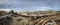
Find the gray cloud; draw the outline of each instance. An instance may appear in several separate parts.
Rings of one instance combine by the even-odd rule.
[[[0,8],[18,8],[22,9],[20,8],[27,9],[28,11],[28,9],[32,10],[36,7],[49,7],[52,9],[53,7],[53,9],[57,10],[60,9],[60,0],[3,0],[2,2],[4,3],[0,3]],[[40,9],[41,9],[42,8],[40,8]],[[48,8],[46,8],[46,9],[47,9]],[[55,9],[55,8],[56,8],[57,9]]]
[[[0,4],[0,8],[7,8],[7,4]]]

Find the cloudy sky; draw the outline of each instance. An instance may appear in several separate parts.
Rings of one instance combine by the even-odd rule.
[[[42,11],[47,10],[51,10],[60,11],[60,0],[0,0],[0,11],[1,9],[4,10],[9,10],[7,9],[11,10],[11,9],[15,11],[33,11],[44,10]]]

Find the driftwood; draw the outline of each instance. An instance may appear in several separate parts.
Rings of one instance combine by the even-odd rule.
[[[30,15],[16,15],[18,17],[19,16],[22,17],[22,18],[16,19],[15,21],[17,21],[17,23],[19,23],[19,21],[23,20],[23,24],[22,25],[45,25],[46,22],[47,22],[55,17],[50,17],[55,15],[40,15],[40,16],[30,16]],[[14,16],[14,15],[8,15],[8,16],[4,17],[3,16],[0,18],[0,22],[1,22],[0,24],[2,23],[3,24],[5,25],[6,22],[11,24],[10,22],[12,21],[12,16]],[[4,22],[1,22],[1,19],[3,19],[3,21],[7,20],[5,23]],[[25,22],[23,18],[25,18],[26,20]],[[40,17],[43,17],[43,19],[41,19]],[[7,21],[9,21],[9,22],[7,22]],[[4,19],[4,18],[6,18]],[[13,18],[14,18],[14,17]],[[15,17],[16,18],[16,17]],[[28,20],[27,20],[28,19]],[[27,21],[27,22],[26,21]]]

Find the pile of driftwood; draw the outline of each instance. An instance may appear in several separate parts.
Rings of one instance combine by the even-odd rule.
[[[30,16],[18,15],[14,15],[12,16],[11,14],[9,18],[9,16],[3,17],[1,18],[0,16],[0,25],[48,25],[48,22],[52,22],[54,24],[52,25],[57,25],[55,21],[53,19],[57,16],[52,15],[48,15],[38,16]]]
[[[52,22],[53,24],[51,25],[57,25],[55,21],[53,19],[57,16],[53,15],[48,15],[36,16],[32,16],[24,15],[20,15],[16,17],[16,20],[18,20],[13,23],[17,22],[17,23],[13,25],[48,25],[48,22]],[[14,17],[13,16],[13,18],[14,18]],[[14,22],[14,19],[13,20]]]

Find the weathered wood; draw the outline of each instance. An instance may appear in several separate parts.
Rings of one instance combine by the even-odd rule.
[[[43,25],[47,22],[53,18],[57,17],[56,16],[52,16],[54,17],[51,17],[44,21],[42,24]]]

